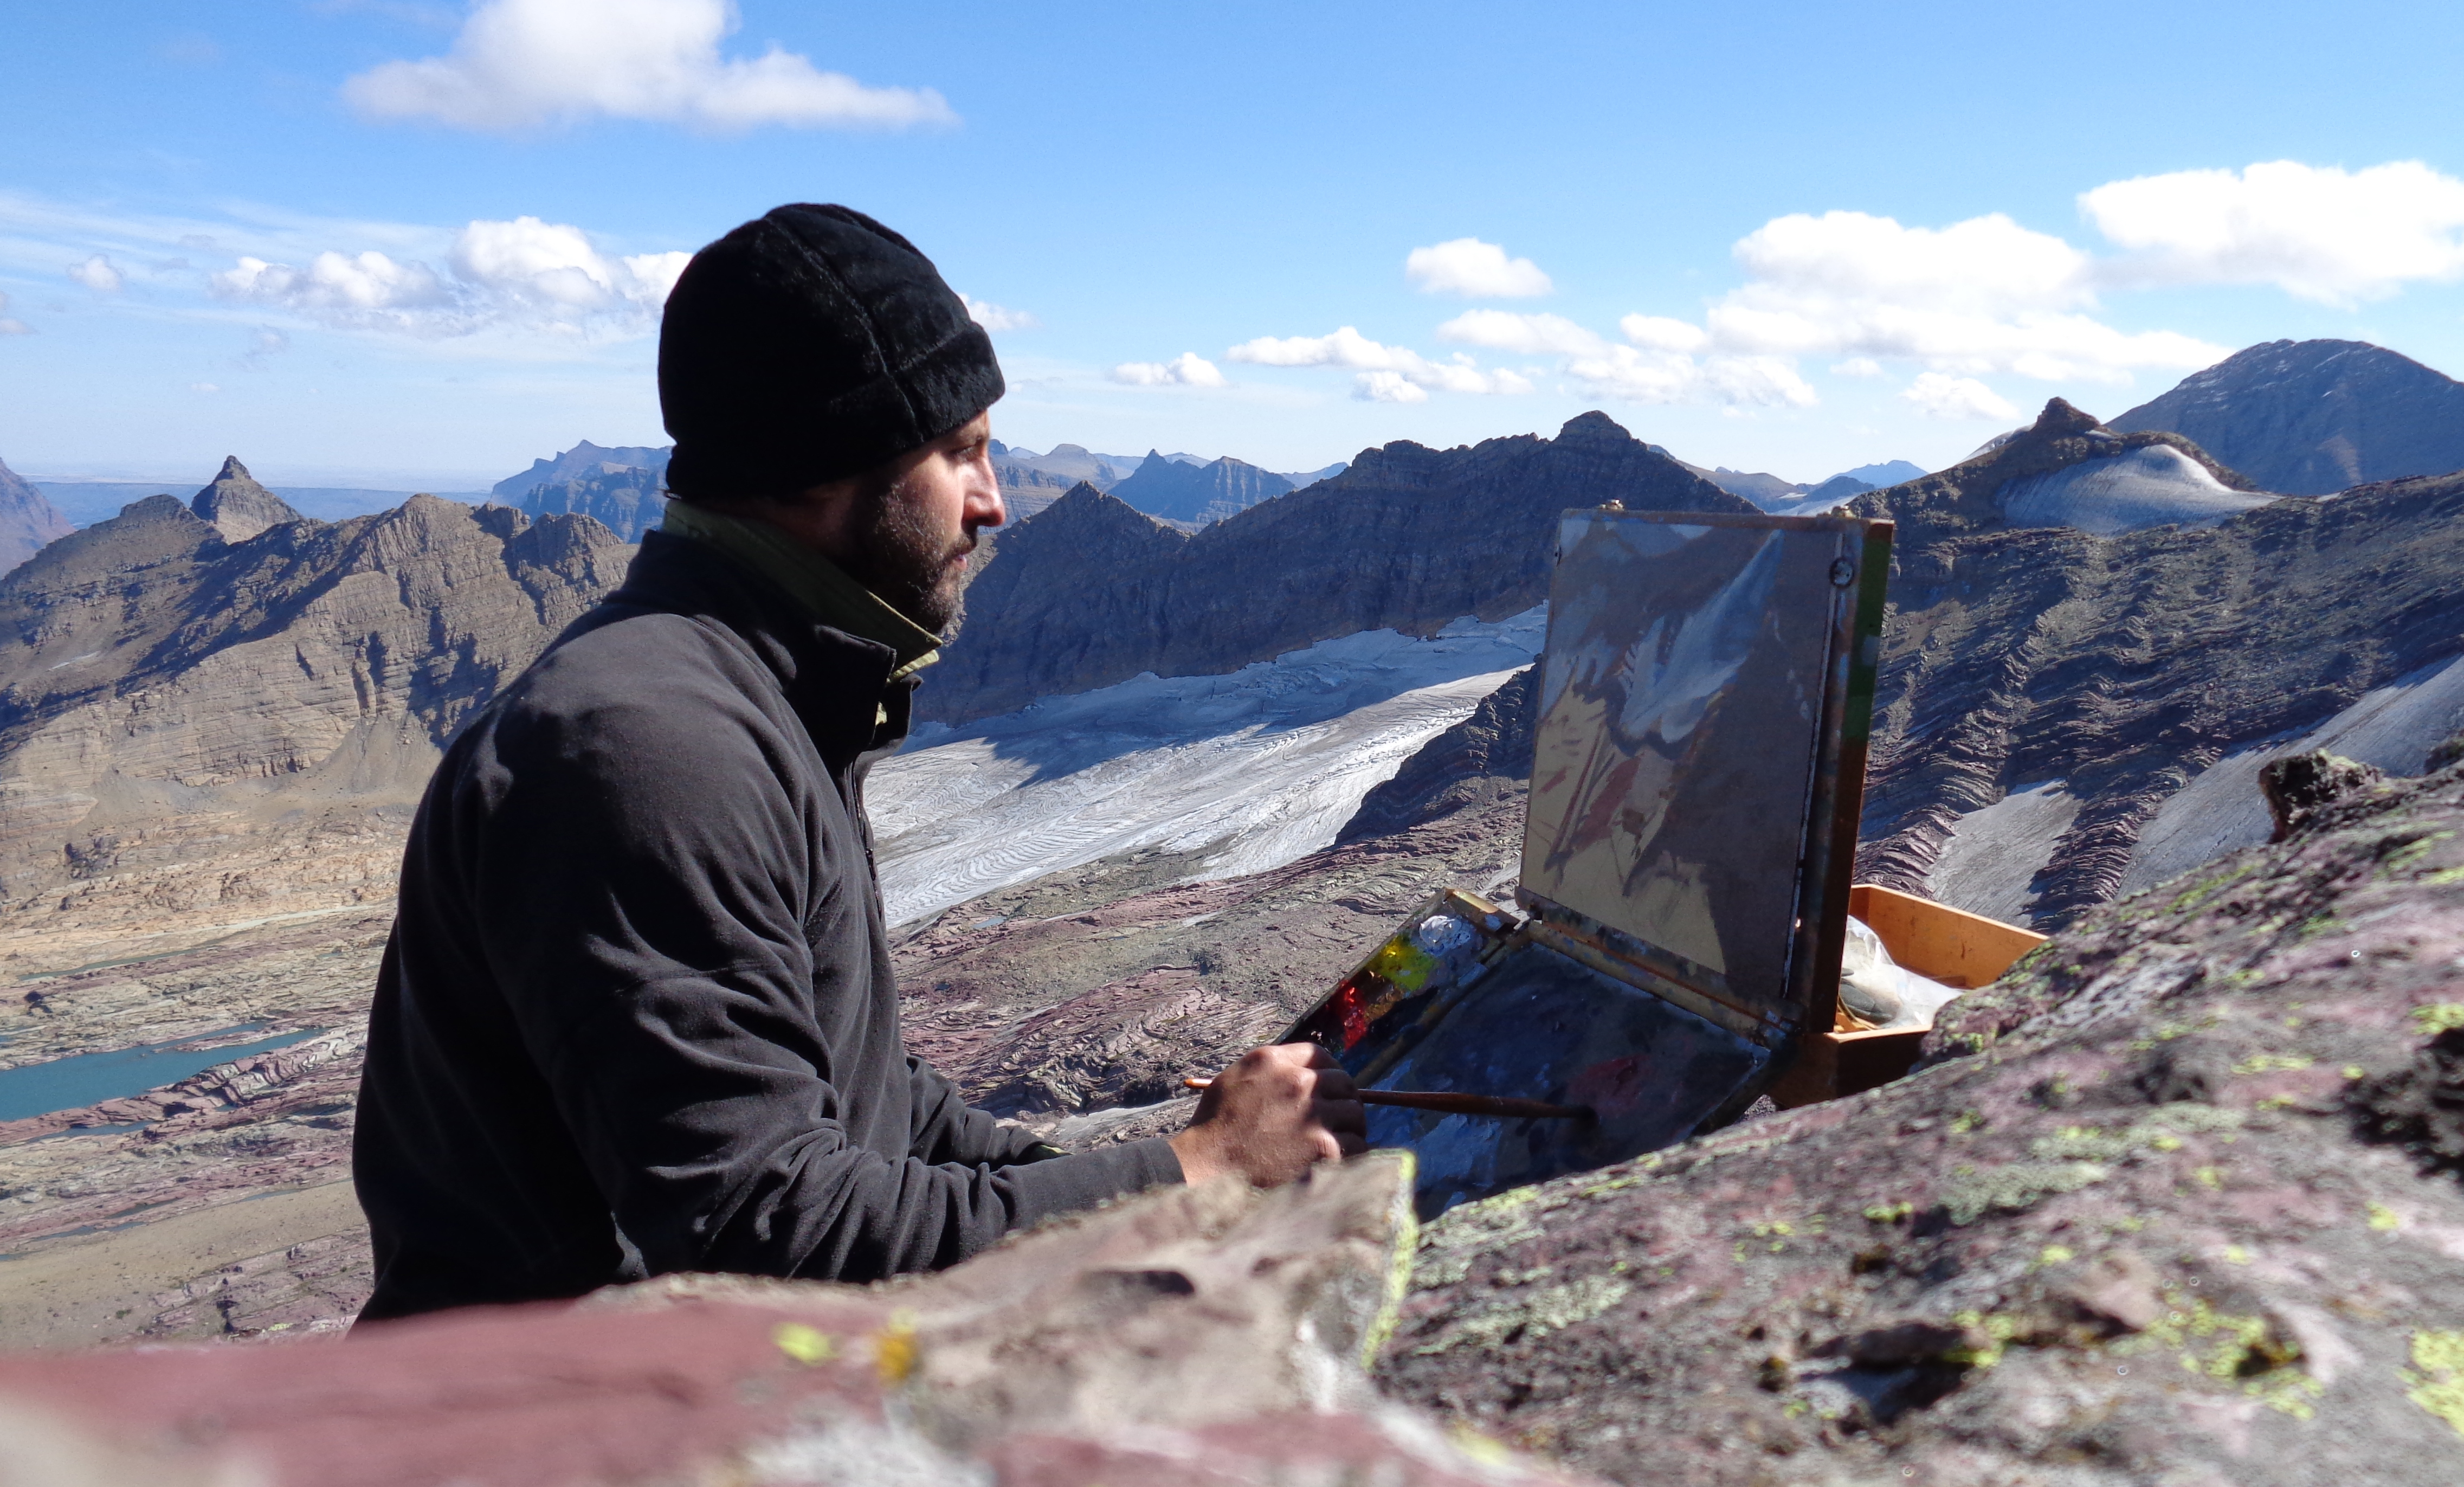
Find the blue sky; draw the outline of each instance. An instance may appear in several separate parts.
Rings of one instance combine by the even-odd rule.
[[[1397,437],[1442,445],[1554,427],[1593,406],[1687,458],[1808,478],[1885,457],[1946,464],[2057,394],[2109,416],[2224,352],[2275,337],[2365,338],[2464,375],[2464,8],[2445,5],[1628,5],[868,6],[710,0],[267,1],[19,8],[0,55],[0,459],[33,475],[202,481],[231,452],[275,482],[472,488],[575,441],[662,443],[652,385],[656,301],[680,255],[781,200],[844,200],[908,233],[991,322],[1013,387],[995,426],[1012,443],[1224,453],[1296,471]]]

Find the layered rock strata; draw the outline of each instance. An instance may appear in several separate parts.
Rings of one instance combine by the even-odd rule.
[[[2202,810],[2246,808],[2265,837],[2255,778],[2259,759],[2374,696],[2392,696],[2464,652],[2464,550],[2451,537],[2464,511],[2464,476],[2358,488],[2328,502],[2279,499],[2199,529],[2159,528],[2102,538],[2067,526],[2020,525],[2000,503],[2005,490],[2113,456],[2115,443],[2093,420],[2057,401],[2036,427],[1965,464],[1859,499],[1855,510],[1899,522],[1858,866],[1859,877],[2045,928],[2235,844],[2223,829],[2201,850],[2193,822],[2168,823],[2166,852],[2152,854],[2142,840],[2167,803],[2219,762],[2252,756],[2224,799],[2192,801]],[[1531,683],[1520,682],[1408,761],[1344,829],[1345,840],[1400,830],[1467,798],[1516,798],[1530,766]],[[2464,703],[2439,703],[2387,752],[2396,773],[2423,768],[2431,723],[2464,727]],[[2129,435],[2126,449],[2162,448],[2214,471],[2220,488],[2246,484],[2167,433]]]
[[[275,914],[387,896],[402,820],[451,730],[620,577],[629,550],[597,522],[417,497],[391,512],[337,523],[290,521],[237,542],[169,497],[155,497],[54,544],[0,582],[0,909],[15,950],[92,920],[143,921],[154,931],[252,906]]]
[[[917,697],[921,717],[953,722],[1016,710],[1044,696],[1085,691],[1151,671],[1160,676],[1218,674],[1322,640],[1381,627],[1423,634],[1468,613],[1492,620],[1522,611],[1544,599],[1561,509],[1617,500],[1634,509],[1749,512],[1754,508],[1656,453],[1598,412],[1572,419],[1552,441],[1522,435],[1442,452],[1405,442],[1365,452],[1341,476],[1249,508],[1188,537],[1088,486],[1084,486],[1005,538],[968,593],[969,624]]]
[[[2464,648],[2464,554],[2450,535],[2464,507],[2464,477],[2356,488],[2331,502],[2277,500],[2204,529],[2157,528],[2102,539],[2065,527],[2013,528],[1992,507],[2000,489],[2069,460],[2101,457],[2098,441],[2053,421],[1976,460],[1859,500],[1854,509],[1900,522],[1858,871],[1869,880],[1955,900],[1962,888],[1936,870],[1965,818],[2030,788],[2055,781],[2063,805],[2016,871],[2021,889],[2000,914],[2056,925],[2120,891],[2143,830],[2167,799],[2232,750],[2320,723],[2382,687]]]

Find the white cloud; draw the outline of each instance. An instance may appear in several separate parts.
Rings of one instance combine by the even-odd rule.
[[[4,292],[0,292],[0,336],[26,335],[33,333],[32,327],[21,321],[9,317],[7,313],[10,305],[10,297]]]
[[[200,382],[189,384],[190,391],[202,394],[212,394],[217,393],[221,390],[217,384]]]
[[[1850,300],[1874,300],[1948,313],[1990,316],[2022,308],[2068,308],[2092,301],[2091,259],[2060,238],[2025,229],[1999,212],[1967,220],[1944,229],[1908,228],[1888,217],[1835,211],[1816,217],[1800,213],[1775,218],[1735,245],[1734,255],[1757,279],[1801,295],[1826,295]]]
[[[328,250],[316,255],[304,270],[244,255],[233,269],[211,275],[209,287],[219,298],[278,307],[333,323],[452,333],[449,328],[450,303],[446,286],[424,262],[398,262],[383,253],[368,251],[351,256]]]
[[[656,312],[691,257],[677,251],[611,258],[601,255],[580,229],[525,216],[510,221],[472,221],[456,238],[450,257],[457,277],[470,284],[513,299],[562,309],[592,311],[620,307]]]
[[[1833,375],[1861,379],[1877,379],[1884,376],[1884,371],[1879,362],[1867,357],[1855,357],[1833,365],[1829,369]]]
[[[1108,376],[1113,381],[1133,386],[1181,386],[1204,388],[1222,388],[1230,384],[1214,364],[1191,352],[1163,363],[1125,363],[1113,367]]]
[[[429,120],[468,129],[507,133],[599,116],[683,123],[720,131],[760,126],[896,127],[955,122],[945,100],[934,90],[869,86],[775,47],[757,58],[722,59],[719,44],[739,23],[731,0],[481,0],[446,56],[387,62],[347,80],[343,96],[363,114],[380,118]]]
[[[1792,361],[1779,357],[1725,355],[1705,358],[1701,370],[1704,386],[1720,401],[1729,406],[1812,407],[1820,401],[1813,388],[1797,372]]]
[[[611,257],[600,253],[580,229],[526,216],[508,221],[474,220],[454,236],[446,255],[452,277],[441,277],[423,260],[396,258],[374,249],[348,255],[329,250],[316,254],[302,268],[244,255],[234,268],[209,276],[209,288],[217,298],[283,309],[319,322],[346,328],[388,330],[425,336],[466,335],[499,324],[517,323],[567,331],[593,328],[638,330],[652,322],[690,255],[679,251]]]
[[[1554,287],[1548,276],[1529,258],[1509,258],[1502,247],[1471,236],[1411,250],[1405,261],[1406,280],[1425,294],[1451,294],[1466,298],[1528,298],[1549,295]]]
[[[1752,277],[1707,308],[1703,323],[1631,315],[1620,323],[1629,340],[1647,348],[1748,358],[1838,357],[1842,375],[1873,375],[1883,359],[1914,360],[1929,370],[1972,377],[2000,372],[2040,379],[2126,383],[2141,369],[2189,370],[2211,365],[2229,350],[2177,332],[2123,332],[2091,316],[2101,273],[2100,262],[2064,241],[1995,213],[1931,230],[1857,211],[1777,217],[1737,243],[1734,255]],[[1751,378],[1767,394],[1774,388],[1767,378]]]
[[[79,262],[68,266],[65,272],[74,280],[98,293],[117,293],[122,289],[124,282],[123,276],[105,255],[98,253]]]
[[[1232,361],[1277,366],[1339,366],[1373,374],[1355,378],[1354,396],[1372,401],[1419,402],[1431,390],[1489,394],[1519,394],[1532,391],[1530,380],[1511,370],[1483,370],[1468,356],[1459,353],[1449,362],[1436,362],[1407,348],[1387,346],[1362,336],[1354,327],[1347,325],[1322,337],[1259,338],[1230,348],[1226,355]],[[1421,395],[1416,396],[1398,390],[1407,384]]]
[[[1438,339],[1529,355],[1595,355],[1605,353],[1608,344],[1597,334],[1563,317],[1551,314],[1521,314],[1490,309],[1475,309],[1439,325]]]
[[[2018,410],[1979,380],[1929,371],[1919,374],[1900,396],[1917,407],[1925,416],[1940,419],[2011,419],[2018,416]]]
[[[1569,361],[1565,371],[1591,396],[1657,405],[1702,399],[1738,407],[1802,407],[1815,405],[1819,398],[1788,360],[1778,357],[1720,355],[1700,359],[1681,351],[1617,344],[1601,355]]]
[[[2113,265],[2117,281],[2273,284],[2299,298],[2343,306],[2390,295],[2409,281],[2464,278],[2464,183],[2417,162],[2389,163],[2354,171],[2279,161],[2232,169],[2190,170],[2109,183],[2080,195],[2080,209],[2107,238],[2142,256]]]
[[[960,298],[970,316],[988,332],[1001,332],[1037,328],[1041,322],[1032,313],[1012,310],[992,302],[977,300],[961,293]]]
[[[1395,404],[1415,404],[1428,402],[1430,395],[1426,388],[1406,379],[1402,374],[1389,369],[1360,373],[1354,380],[1354,397],[1360,400]]]
[[[1700,327],[1675,319],[1631,314],[1620,319],[1619,329],[1628,341],[1636,345],[1651,349],[1690,354],[1705,349],[1709,339]]]

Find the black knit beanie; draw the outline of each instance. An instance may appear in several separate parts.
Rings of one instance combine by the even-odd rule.
[[[904,455],[968,422],[1002,395],[1005,386],[989,339],[929,260],[904,237],[860,212],[836,205],[793,204],[744,224],[693,255],[666,302],[657,375],[664,421],[676,445],[666,477],[670,490],[683,497],[776,497],[844,477]]]

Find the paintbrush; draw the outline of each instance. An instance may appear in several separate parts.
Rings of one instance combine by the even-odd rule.
[[[1505,1119],[1595,1120],[1595,1112],[1588,1106],[1564,1106],[1530,1099],[1439,1092],[1408,1092],[1361,1089],[1353,1097],[1363,1103]],[[1199,1091],[1212,1086],[1212,1078],[1193,1076],[1182,1080],[1184,1087]]]

